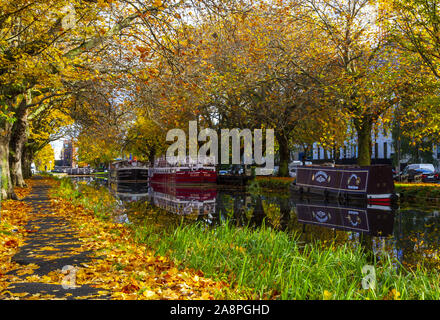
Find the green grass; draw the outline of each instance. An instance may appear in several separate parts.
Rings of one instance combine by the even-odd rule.
[[[404,299],[440,299],[440,279],[437,271],[430,272],[420,269],[413,272],[397,271],[396,264],[389,256],[383,256],[380,261],[375,263],[377,281],[375,289],[364,290],[362,286],[362,278],[367,276],[361,272],[363,267],[370,264],[366,255],[360,247],[352,247],[348,245],[323,247],[320,243],[302,245],[296,236],[264,227],[258,229],[240,228],[227,223],[215,228],[207,228],[200,224],[181,225],[172,232],[161,232],[148,226],[136,227],[136,239],[147,244],[156,249],[158,254],[167,255],[183,265],[203,271],[206,276],[226,281],[240,288],[251,288],[252,297],[260,299],[270,298],[289,299],[387,299],[394,298],[394,292]]]
[[[405,202],[424,201],[424,203],[436,203],[436,204],[440,202],[440,185],[434,184],[411,184],[395,183],[395,189],[396,193],[399,193],[401,202]]]
[[[70,200],[73,204],[82,206],[86,209],[93,211],[97,217],[103,220],[108,220],[113,212],[115,211],[118,206],[116,201],[108,191],[108,190],[102,187],[96,189],[81,183],[75,185],[70,178],[59,178],[60,186],[52,192],[51,196],[60,197]]]

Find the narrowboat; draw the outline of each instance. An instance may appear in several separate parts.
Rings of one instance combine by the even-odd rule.
[[[120,181],[129,182],[148,182],[149,178],[149,168],[148,164],[139,161],[131,160],[127,160],[123,161],[119,161],[111,163],[109,167],[109,176],[111,181],[116,181],[116,182]]]
[[[370,166],[344,166],[330,167],[308,166],[297,166],[297,172],[296,181],[291,185],[291,189],[302,194],[318,194],[324,196],[325,199],[338,199],[346,201],[353,199],[357,199],[364,200],[371,204],[384,205],[391,205],[397,198],[394,188],[394,184],[391,166],[385,165],[374,165]]]
[[[201,161],[192,161],[188,156],[185,161],[182,161],[175,165],[170,165],[164,157],[156,160],[151,172],[151,182],[158,183],[185,184],[211,184],[217,182],[217,175],[215,166],[213,162]]]
[[[329,228],[366,234],[374,236],[387,236],[393,234],[394,220],[394,212],[391,206],[375,205],[353,206],[345,206],[335,203],[311,202],[313,203],[300,202],[296,204],[296,210],[298,222],[305,224],[314,225]]]

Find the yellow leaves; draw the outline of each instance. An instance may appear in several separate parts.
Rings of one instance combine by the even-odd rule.
[[[0,223],[0,277],[4,274],[17,267],[16,264],[11,262],[11,258],[17,251],[20,245],[22,245],[24,237],[27,232],[25,226],[28,220],[31,209],[26,203],[19,201],[9,200],[7,201],[2,201],[0,214],[1,218]],[[15,189],[19,197],[23,197],[29,193],[30,187],[26,188],[20,188],[20,190]],[[2,281],[0,281],[0,291],[4,289],[1,285]]]
[[[3,244],[6,248],[15,247],[19,246],[18,245],[18,241],[15,239],[8,239],[10,240],[6,240]]]
[[[156,256],[153,252],[143,245],[133,242],[131,233],[125,226],[99,220],[95,217],[93,212],[80,206],[76,206],[62,199],[53,199],[52,206],[60,215],[70,219],[74,225],[78,226],[78,231],[83,242],[81,250],[92,250],[103,258],[97,259],[93,258],[92,263],[82,264],[76,275],[77,285],[87,284],[108,291],[113,299],[144,299],[148,300],[155,299],[213,299],[219,290],[225,286],[203,277],[202,273],[184,269],[180,270],[167,256]],[[97,195],[96,191],[85,186],[89,199],[94,199]],[[110,204],[112,199],[105,199]]]
[[[55,248],[50,246],[43,246],[45,247],[41,247],[37,250],[42,251],[55,251],[59,250]]]
[[[323,295],[323,299],[326,300],[330,300],[332,296],[332,293],[326,290],[324,290]]]
[[[203,292],[200,298],[202,299],[200,300],[213,300],[213,296],[211,295],[207,292]]]
[[[174,267],[170,269],[167,271],[167,274],[172,277],[176,275],[178,273],[178,269]]]
[[[99,6],[97,7],[103,8],[108,7],[110,2],[112,1],[106,0],[98,0],[97,5]]]
[[[53,169],[55,165],[55,158],[54,151],[51,145],[49,144],[37,153],[34,161],[39,171],[49,171]]]
[[[400,294],[401,296],[400,291],[399,293],[396,289],[392,289],[391,292],[391,294],[394,300],[400,300]]]
[[[162,0],[153,0],[153,5],[158,8],[159,7],[163,6],[162,5]]]
[[[157,294],[153,291],[149,290],[144,290],[142,294],[146,299],[150,300],[157,299],[159,298]]]

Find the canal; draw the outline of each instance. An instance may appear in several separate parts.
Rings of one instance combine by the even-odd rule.
[[[181,223],[191,223],[198,221],[210,227],[214,227],[227,221],[236,225],[257,228],[264,225],[289,233],[296,233],[304,243],[318,241],[324,245],[328,243],[349,243],[355,246],[361,245],[379,257],[383,251],[406,267],[414,267],[423,262],[426,268],[435,268],[439,266],[440,231],[440,210],[435,207],[409,203],[392,209],[388,207],[373,206],[367,207],[355,204],[343,205],[323,202],[312,198],[300,198],[297,194],[290,192],[277,193],[267,191],[254,185],[248,188],[228,186],[193,187],[163,184],[137,184],[129,183],[109,184],[107,179],[88,177],[71,177],[75,181],[79,181],[96,186],[105,186],[116,197],[126,213],[119,220],[123,222],[160,224],[169,229]],[[147,214],[152,206],[157,209],[154,214]]]

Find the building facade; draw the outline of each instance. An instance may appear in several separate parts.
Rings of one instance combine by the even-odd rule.
[[[325,162],[325,160],[335,160],[340,163],[355,164],[358,156],[357,138],[353,138],[345,142],[345,145],[338,150],[339,156],[335,159],[333,151],[324,150],[317,142],[313,144],[311,160],[315,162]],[[372,158],[372,164],[393,164],[393,159],[397,156],[394,145],[394,141],[391,133],[386,133],[380,131],[376,134],[372,134],[372,148],[371,152]],[[440,162],[440,145],[434,145],[432,149],[434,164],[437,167]],[[404,167],[409,161],[409,157],[406,155],[401,155],[400,160],[401,166]]]
[[[68,167],[76,167],[77,165],[76,156],[76,152],[73,140],[64,140],[62,149],[61,150],[61,158],[63,166]]]
[[[345,142],[344,147],[341,147],[338,151],[339,156],[335,159],[334,151],[325,150],[317,143],[313,143],[313,153],[312,160],[321,160],[332,159],[339,160],[357,159],[358,153],[357,139],[353,138]],[[380,132],[376,135],[372,135],[372,160],[391,160],[392,156],[395,152],[393,144],[393,140],[391,134],[387,134]]]

